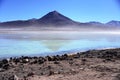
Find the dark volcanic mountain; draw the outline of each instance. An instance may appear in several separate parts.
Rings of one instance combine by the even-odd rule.
[[[57,26],[61,26],[64,25],[62,26],[67,25],[73,25],[78,24],[76,22],[65,16],[61,14],[56,11],[52,11],[54,12],[51,12],[44,16],[38,20],[39,24],[46,25],[52,25]]]

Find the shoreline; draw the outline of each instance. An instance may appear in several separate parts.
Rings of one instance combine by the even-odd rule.
[[[120,49],[118,48],[108,47],[110,48],[99,48],[95,49],[81,50],[70,50],[64,51],[52,52],[48,52],[42,53],[38,54],[40,53],[36,54],[24,55],[13,56],[15,55],[6,57],[0,57],[0,60],[4,59],[17,58],[21,57],[22,56],[35,57],[36,56],[40,57],[53,56],[59,55],[60,56],[65,54],[70,55],[76,55],[77,53],[81,53],[89,51],[98,50],[103,50],[116,49]]]
[[[94,50],[90,50],[83,52],[78,52],[74,54],[69,55],[69,54],[58,55],[41,57],[42,56],[38,56],[30,57],[28,56],[14,57],[13,58],[0,60],[0,80],[17,80],[13,78],[15,78],[24,80],[28,79],[29,80],[84,80],[82,79],[91,80],[117,80],[118,77],[120,77],[120,56],[120,48],[116,48],[114,49],[110,49]],[[59,77],[62,76],[61,78]]]

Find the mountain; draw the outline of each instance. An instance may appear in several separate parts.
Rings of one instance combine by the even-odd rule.
[[[90,23],[88,24],[99,25],[103,25],[105,24],[98,22],[92,21],[87,23]]]
[[[91,22],[86,22],[92,26],[103,27],[105,27],[105,24],[99,22],[93,21],[89,21]]]
[[[54,12],[51,12],[47,14],[38,20],[38,23],[42,25],[49,25],[60,26],[64,25],[62,26],[67,25],[74,25],[78,23],[65,16],[61,14],[56,11],[52,11]]]
[[[120,21],[115,21],[113,20],[107,23],[106,24],[106,25],[111,26],[113,26],[120,27]]]
[[[0,22],[0,27],[9,27],[7,28],[12,27],[12,28],[16,27],[20,28],[21,27],[27,27],[31,26],[35,27],[33,26],[40,27],[55,26],[55,27],[60,26],[74,26],[74,27],[76,26],[80,28],[108,28],[112,27],[113,28],[117,26],[117,27],[120,26],[120,21],[111,21],[105,24],[99,22],[91,21],[93,22],[82,23],[74,21],[71,19],[63,15],[56,11],[51,11],[53,12],[50,12],[44,16],[38,19],[32,18],[34,19],[24,20],[11,21],[5,22]]]

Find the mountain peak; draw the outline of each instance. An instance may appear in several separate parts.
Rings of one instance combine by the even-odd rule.
[[[57,14],[55,13],[59,14],[59,12],[55,10],[50,12],[51,13]]]
[[[51,12],[50,12],[46,15],[42,17],[48,16],[55,17],[58,16],[56,17],[63,15],[61,14],[57,11],[53,11]]]
[[[62,25],[69,25],[74,24],[74,21],[67,17],[56,11],[51,11],[53,12],[50,12],[41,18],[40,17],[39,22],[40,24],[53,25],[57,26],[57,25],[61,26]]]

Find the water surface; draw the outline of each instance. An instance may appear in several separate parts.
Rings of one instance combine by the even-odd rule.
[[[50,55],[54,53],[74,51],[84,51],[92,49],[96,49],[111,48],[119,48],[120,46],[120,38],[119,34],[109,33],[88,33],[76,32],[71,34],[65,33],[57,33],[53,32],[53,33],[46,34],[45,32],[44,36],[42,32],[42,34],[25,34],[27,33],[22,34],[4,33],[0,34],[0,57],[20,56],[23,55]]]

